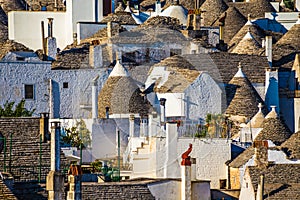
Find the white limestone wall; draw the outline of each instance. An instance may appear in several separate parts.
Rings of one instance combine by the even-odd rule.
[[[167,180],[165,181],[164,181],[153,183],[148,184],[148,187],[151,193],[155,198],[155,199],[174,200],[180,200],[181,198],[181,181],[179,180]]]
[[[190,155],[191,157],[196,158],[196,178],[199,180],[211,180],[211,188],[219,188],[219,179],[227,179],[227,169],[225,163],[226,161],[230,160],[231,156],[231,151],[230,142],[225,139],[201,139],[179,138],[177,147],[178,157],[187,150],[189,142],[193,144],[193,149]]]
[[[222,91],[215,81],[206,73],[201,73],[199,77],[185,90],[184,100],[185,106],[185,115],[187,119],[198,120],[200,118],[205,119],[207,113],[218,114],[222,113],[222,102],[226,101],[226,99],[222,99]]]
[[[243,178],[244,180],[241,186],[241,190],[239,198],[239,200],[255,200],[255,190],[257,189],[254,189],[248,172],[246,172]]]
[[[99,75],[98,84],[97,88],[99,92],[108,75],[100,69],[90,69],[68,70],[51,70],[51,64],[48,62],[33,63],[17,62],[9,62],[11,63],[0,62],[0,70],[1,74],[0,81],[0,104],[2,105],[7,101],[16,101],[17,104],[24,96],[24,84],[30,84],[34,85],[34,99],[27,99],[25,105],[28,110],[36,109],[34,116],[39,116],[39,113],[44,112],[50,112],[49,102],[50,98],[50,87],[49,80],[52,79],[52,92],[54,101],[53,114],[54,118],[90,118],[91,116],[92,79]],[[63,88],[63,83],[68,83],[68,88]],[[88,105],[85,110],[82,105]]]
[[[22,11],[12,11],[8,13],[8,23],[9,39],[23,44],[29,48],[33,50],[42,49],[42,38],[41,25],[41,21],[44,21],[45,38],[48,36],[48,22],[47,18],[53,18],[53,35],[57,40],[57,44],[58,48],[63,49],[69,44],[73,43],[73,38],[66,35],[67,30],[72,28],[66,24],[66,16],[65,12],[46,12],[40,11],[36,12]]]
[[[25,107],[29,110],[36,109],[34,116],[39,116],[39,113],[44,112],[49,112],[48,94],[48,85],[49,79],[51,75],[50,63],[27,63],[26,65],[22,62],[16,62],[4,63],[0,62],[0,105],[3,106],[6,101],[10,102],[15,101],[16,104],[20,102],[24,97],[25,92],[24,89],[24,84],[34,84],[34,100],[26,100]]]
[[[298,12],[279,12],[275,13],[275,20],[283,26],[288,30],[295,24],[298,19]],[[267,12],[266,14],[265,12],[265,18],[272,20],[274,19],[274,13]],[[271,30],[279,32],[277,31],[279,30],[273,30],[276,25],[274,27],[274,22],[271,26],[267,28],[272,28]],[[298,2],[299,5],[299,0],[297,0]],[[298,8],[299,10],[299,7]]]
[[[184,94],[182,93],[162,93],[164,94],[157,93],[157,95],[158,99],[163,98],[167,99],[166,102],[165,107],[166,117],[181,116],[185,116],[185,114],[184,107],[185,109]]]

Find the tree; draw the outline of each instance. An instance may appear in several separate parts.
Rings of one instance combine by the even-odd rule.
[[[15,107],[15,102],[10,102],[6,101],[6,102],[3,106],[0,106],[0,117],[28,117],[32,116],[32,115],[35,111],[35,109],[31,110],[27,110],[25,107],[25,99],[22,99]]]
[[[87,128],[85,122],[81,119],[80,121],[76,123],[76,125],[70,128],[65,128],[61,138],[63,142],[64,143],[72,147],[75,147],[79,148],[82,144],[82,148],[84,148],[88,147],[91,143],[90,132]]]

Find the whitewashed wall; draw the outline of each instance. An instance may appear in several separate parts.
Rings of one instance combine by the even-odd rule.
[[[49,79],[52,79],[53,86],[54,110],[53,114],[55,118],[91,118],[91,109],[85,109],[81,108],[81,105],[91,105],[92,89],[91,80],[100,74],[98,81],[98,92],[101,88],[108,76],[104,70],[99,68],[95,69],[63,70],[51,70],[51,64],[48,62],[33,63],[13,62],[6,63],[4,62],[0,62],[0,104],[2,105],[7,101],[15,101],[18,103],[24,96],[24,84],[34,84],[34,100],[27,99],[25,105],[28,110],[36,109],[34,116],[39,116],[39,113],[44,112],[50,112],[49,103],[50,88],[49,83]],[[63,88],[63,84],[64,82],[68,83],[68,88]]]
[[[12,11],[8,13],[8,17],[9,39],[14,40],[23,44],[33,50],[42,49],[41,21],[44,21],[45,27],[45,36],[48,36],[47,31],[47,26],[48,22],[47,18],[53,18],[53,35],[57,40],[58,48],[63,49],[68,45],[73,42],[73,33],[77,33],[77,22],[98,22],[102,20],[103,16],[103,3],[101,0],[97,1],[91,0],[66,0],[66,12],[59,12],[37,11],[34,12],[30,11]]]

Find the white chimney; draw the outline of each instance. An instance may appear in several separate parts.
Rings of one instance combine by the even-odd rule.
[[[189,149],[185,152],[182,154],[181,171],[181,200],[191,200],[192,195],[192,191],[191,174],[191,164],[190,157],[189,155],[192,150],[192,144],[190,144]]]
[[[164,130],[166,128],[164,128],[165,126],[166,118],[165,114],[166,115],[165,107],[166,99],[164,98],[160,98],[159,102],[160,101],[161,120],[161,126]]]
[[[177,146],[177,135],[178,137],[177,130],[177,123],[173,122],[170,122],[166,123],[166,158],[164,166],[164,178],[176,178],[176,174],[175,170],[178,164],[177,163],[177,150],[176,152]]]
[[[112,23],[110,20],[107,24],[107,37],[110,38],[112,37]]]
[[[141,118],[140,121],[140,137],[147,137],[148,135],[148,119],[146,118]]]
[[[162,14],[161,13],[161,1],[159,0],[157,0],[155,5],[155,9],[156,15]]]
[[[51,148],[50,150],[51,154],[51,159],[50,170],[53,171],[59,172],[60,170],[60,122],[56,121],[57,122],[51,122],[51,144],[50,142]]]
[[[260,182],[258,184],[257,194],[257,198],[255,199],[259,200],[263,200],[264,198],[263,199],[264,191],[264,175],[261,175],[260,178]]]
[[[134,133],[135,125],[134,126],[135,117],[132,113],[129,118],[129,136],[130,138],[134,137]]]
[[[89,62],[90,66],[94,68],[98,68],[102,66],[103,66],[102,53],[102,46],[100,45],[91,45],[89,48]]]
[[[92,119],[97,119],[98,117],[98,96],[97,85],[97,81],[99,77],[99,75],[98,75],[92,80],[91,84],[92,82]]]
[[[51,60],[49,61],[55,60],[57,52],[57,47],[56,38],[53,37],[53,18],[48,18],[48,37],[46,39],[46,50],[47,60]]]
[[[298,11],[299,13],[300,9],[300,0],[295,0],[295,7],[296,11]]]
[[[265,47],[266,47],[265,51],[265,55],[267,56],[268,61],[271,67],[272,65],[272,36],[266,36],[265,43]]]

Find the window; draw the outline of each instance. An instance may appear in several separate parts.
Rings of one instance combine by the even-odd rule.
[[[63,88],[68,88],[68,82],[63,82]]]
[[[16,57],[16,60],[19,61],[25,61],[25,57]]]
[[[181,55],[182,51],[181,53],[181,49],[170,49],[170,56],[179,55]]]
[[[24,86],[24,90],[25,92],[24,93],[25,99],[34,99],[34,85],[25,84]]]

